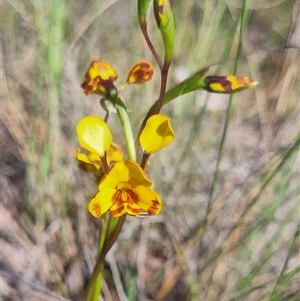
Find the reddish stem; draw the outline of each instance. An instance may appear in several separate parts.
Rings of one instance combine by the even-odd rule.
[[[141,30],[143,34],[147,44],[157,63],[161,71],[163,67],[162,64],[162,63],[151,41],[148,34],[147,29],[147,24],[148,23],[144,22],[140,24]]]
[[[161,70],[161,82],[160,93],[156,108],[154,114],[159,114],[163,104],[163,100],[166,92],[166,87],[167,83],[168,73],[170,65],[170,61],[165,61],[162,69]]]
[[[145,169],[147,162],[150,156],[149,154],[145,153],[143,153],[143,156],[142,161],[140,165],[142,169]]]
[[[107,153],[105,152],[103,156],[100,157],[101,161],[101,165],[104,172],[106,175],[109,171],[109,167],[107,161]]]

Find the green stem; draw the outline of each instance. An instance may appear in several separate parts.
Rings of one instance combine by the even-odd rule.
[[[94,301],[98,301],[102,290],[103,271],[104,266],[103,264],[100,269],[95,282],[93,286],[90,299],[86,299],[89,300]]]
[[[105,257],[107,253],[111,248],[117,239],[120,233],[124,223],[126,219],[126,215],[124,214],[119,218],[115,227],[111,233],[108,238],[106,237],[103,248],[100,253],[93,271],[93,273],[88,283],[87,290],[86,301],[95,301],[99,299],[95,299],[95,288],[99,285],[101,286],[103,271],[103,269]],[[98,294],[96,297],[98,298],[99,296]]]
[[[118,221],[118,218],[117,218],[110,216],[109,215],[109,219],[107,225],[106,232],[105,236],[106,238],[110,236],[110,235],[113,231],[115,228]]]
[[[122,127],[126,145],[128,156],[128,158],[135,161],[136,159],[135,145],[134,142],[133,134],[130,121],[125,104],[124,103],[120,98],[116,98],[116,100],[114,104]]]
[[[98,257],[103,247],[106,235],[107,227],[107,220],[108,214],[106,211],[101,218],[101,224],[99,230],[98,245],[97,254]]]
[[[99,228],[98,245],[97,252],[97,256],[99,256],[103,247],[106,235],[107,227],[107,218],[108,214],[107,212],[102,216],[101,220],[101,224]],[[91,297],[91,301],[98,301],[99,296],[101,293],[102,288],[103,270],[103,266],[100,270],[94,285],[92,289]]]

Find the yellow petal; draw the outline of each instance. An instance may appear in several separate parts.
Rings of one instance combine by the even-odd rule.
[[[101,165],[101,160],[99,155],[90,152],[87,154],[82,153],[79,148],[77,150],[76,157],[78,161],[82,162],[83,163],[94,165],[97,169],[100,169]],[[107,152],[107,159],[108,163],[122,161],[123,159],[123,153],[121,148],[119,145],[112,143],[112,144]]]
[[[153,153],[166,146],[172,142],[175,136],[172,128],[170,123],[170,119],[166,116],[157,114],[159,115],[154,115],[149,118],[140,136],[140,143],[145,153],[149,154],[149,155]]]
[[[89,159],[87,154],[81,153],[80,149],[77,149],[76,152],[76,156],[77,160],[82,162],[85,163],[92,164],[92,163]]]
[[[99,75],[102,80],[106,80],[111,78],[114,80],[118,79],[117,78],[117,73],[109,63],[104,61],[93,61],[86,74],[85,79],[89,81],[90,81],[97,77]]]
[[[127,202],[126,207],[126,213],[130,215],[137,216],[135,215],[140,215],[142,213],[142,209],[136,204],[134,203],[128,204]]]
[[[108,162],[115,162],[122,161],[123,159],[123,154],[122,150],[120,146],[114,143],[113,142],[107,153],[107,158]]]
[[[87,116],[80,121],[77,125],[76,129],[78,137],[79,142],[82,147],[92,153],[102,156],[104,155],[105,151],[107,151],[112,143],[112,136],[110,131],[107,125],[103,120],[96,116]]]
[[[98,169],[100,169],[101,165],[101,160],[99,155],[93,153],[89,153],[88,156],[89,159],[92,164]]]
[[[108,174],[104,176],[99,185],[99,190],[107,188],[116,188],[120,182],[124,182],[129,183],[132,187],[139,186],[151,187],[152,183],[150,179],[147,175],[137,163],[133,161],[129,160],[124,160],[126,161],[117,162],[111,169]]]
[[[126,209],[124,205],[125,204],[114,204],[110,209],[110,211],[109,212],[112,217],[119,217],[126,213]]]
[[[141,186],[137,186],[139,187],[132,188],[132,190],[138,197],[137,205],[144,211],[148,213],[150,214],[148,215],[158,215],[162,208],[162,204],[160,196],[153,190],[147,187]]]
[[[256,81],[248,77],[231,76],[227,76],[227,79],[230,83],[231,81],[231,89],[234,91],[249,89],[257,85],[259,83]]]
[[[125,202],[121,204],[114,204],[110,209],[110,215],[114,217],[118,217],[126,213],[126,214],[133,215],[133,216],[140,215],[142,212],[141,208],[139,206],[134,203],[129,204],[126,202]]]
[[[81,152],[78,148],[77,150],[76,157],[79,162],[82,163],[92,165],[97,169],[100,169],[101,165],[101,161],[99,155],[98,155],[91,153],[86,154],[82,153]]]
[[[116,191],[113,189],[105,189],[107,190],[100,191],[90,202],[88,206],[88,209],[91,214],[96,218],[100,217],[102,214],[106,212],[112,207],[113,203],[113,197]]]

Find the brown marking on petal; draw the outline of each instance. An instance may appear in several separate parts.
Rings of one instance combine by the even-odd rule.
[[[141,214],[142,210],[137,208],[135,208],[131,207],[128,203],[127,208],[129,208],[132,213],[133,211],[133,214],[128,213],[126,209],[126,212],[127,214],[132,215],[137,215]]]
[[[248,77],[241,77],[241,85],[246,86],[247,86],[251,84],[254,82],[255,82],[255,80]]]
[[[127,189],[118,189],[114,195],[113,198],[113,203],[119,205],[121,205],[125,203],[130,204],[136,203],[135,202],[136,199],[137,201],[137,196],[131,191],[133,190]]]
[[[114,210],[111,210],[109,211],[111,216],[113,216],[113,217],[121,213],[124,209],[124,205],[119,206],[117,209]]]
[[[158,14],[160,18],[161,18],[161,17],[163,14],[163,6],[158,6],[157,9]]]
[[[243,86],[248,83],[247,82],[246,78],[241,77],[237,77],[235,78],[238,85],[241,86]]]
[[[100,217],[102,213],[101,212],[101,208],[99,204],[94,204],[91,209],[93,211],[97,217]]]
[[[135,193],[130,189],[129,189],[127,190],[126,191],[127,195],[128,193],[128,202],[132,204],[133,203],[137,204],[138,202],[138,195]]]
[[[236,77],[237,84],[241,87],[248,85],[254,81],[255,80],[253,80],[248,77]]]
[[[237,91],[244,90],[250,88],[251,88],[256,85],[256,81],[255,80],[248,77],[234,76],[228,76],[227,78],[232,84],[232,91]]]
[[[86,94],[86,96],[92,93],[93,91],[93,86],[92,85],[88,85],[84,88],[83,92],[85,96]]]
[[[150,207],[147,211],[149,214],[150,215],[156,215],[158,211],[160,208],[160,203],[156,200],[152,200],[151,203],[152,201],[152,205]]]
[[[83,89],[83,93],[86,95],[88,95],[95,91],[96,86],[100,80],[100,78],[101,77],[97,76],[96,77],[88,81],[86,81],[81,84],[81,88]]]
[[[117,190],[113,197],[112,198],[113,203],[117,205],[122,205],[123,203],[122,196],[122,192],[121,190]]]
[[[207,80],[206,89],[209,91],[222,93],[223,92],[227,93],[232,91],[232,83],[229,79],[228,81],[228,77],[222,76],[210,76],[206,77]]]
[[[236,91],[243,88],[246,84],[244,79],[243,77],[229,76],[228,75],[227,79],[230,83],[231,81],[231,89],[232,91]]]
[[[96,78],[91,79],[90,83],[89,84],[93,86],[97,85],[97,83],[101,81],[101,77],[99,76],[94,77]]]
[[[168,2],[168,1],[163,0],[159,0],[158,3],[157,10],[158,14],[161,14],[159,15],[163,14],[163,12],[164,4]]]
[[[133,67],[129,73],[127,82],[128,81],[131,84],[141,84],[152,79],[153,75],[153,69],[151,65],[147,62],[144,61],[137,64]]]
[[[129,183],[125,182],[120,182],[117,187],[117,190],[112,198],[112,202],[119,208],[110,211],[111,216],[115,216],[120,214],[125,210],[126,213],[128,213],[127,208],[132,212],[128,214],[135,215],[139,215],[142,211],[141,209],[137,208],[135,208],[137,204],[138,200],[138,196],[130,189],[127,187],[131,187]]]
[[[132,199],[128,193],[127,195],[128,197],[126,201],[128,204],[128,205],[132,205],[136,203],[132,200]]]
[[[85,81],[79,86],[83,89],[85,89],[85,87],[89,84]]]
[[[145,70],[140,69],[138,70],[136,70],[131,76],[131,78],[130,82],[138,83],[142,83],[144,80],[145,77],[146,79],[146,75],[144,71]]]
[[[222,85],[222,86],[224,90],[224,91],[228,92],[232,91],[232,85],[231,81],[229,81],[225,78],[220,78],[220,80],[216,82],[219,83]]]

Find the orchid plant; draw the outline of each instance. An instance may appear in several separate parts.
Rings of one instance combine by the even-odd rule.
[[[80,120],[76,129],[79,143],[85,153],[78,149],[76,157],[80,166],[86,171],[91,172],[96,176],[98,191],[94,197],[89,201],[88,210],[93,217],[101,219],[101,226],[99,230],[98,249],[98,254],[93,273],[87,286],[86,295],[86,301],[93,301],[98,300],[101,290],[104,262],[107,253],[116,241],[126,219],[127,215],[135,216],[144,215],[152,216],[160,213],[163,206],[163,201],[158,192],[152,189],[152,182],[145,170],[149,157],[158,150],[169,145],[174,140],[175,135],[171,125],[171,119],[167,116],[160,114],[161,108],[181,95],[199,90],[217,93],[232,93],[241,91],[255,86],[257,82],[251,78],[234,76],[205,76],[209,68],[201,70],[167,91],[168,71],[174,55],[174,22],[169,0],[138,0],[138,18],[141,31],[150,50],[158,65],[160,72],[160,89],[158,99],[153,104],[144,118],[135,141],[127,108],[121,96],[121,91],[131,84],[142,84],[152,79],[153,75],[153,68],[148,62],[142,61],[134,65],[130,70],[126,81],[119,87],[115,86],[118,74],[108,62],[101,60],[92,62],[81,85],[84,95],[96,94],[101,97],[100,103],[106,114],[103,120],[97,116],[87,116]],[[148,35],[147,25],[148,11],[151,4],[153,5],[155,19],[163,41],[165,53],[163,59],[160,58]],[[109,106],[113,107],[117,114],[122,128],[127,153],[124,154],[120,146],[113,142],[113,138],[107,123],[110,111]],[[142,149],[142,159],[137,160],[138,149]]]

